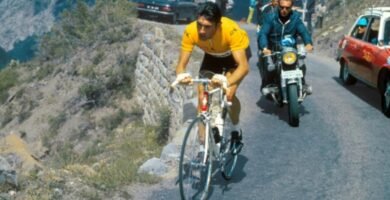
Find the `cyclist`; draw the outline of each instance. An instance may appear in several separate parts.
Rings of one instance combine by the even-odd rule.
[[[293,36],[296,41],[298,36],[300,36],[304,42],[306,51],[311,52],[313,49],[311,36],[300,18],[300,14],[296,11],[292,10],[294,0],[279,0],[278,12],[268,15],[265,19],[258,38],[259,51],[261,51],[263,55],[269,55],[273,52],[270,50],[277,50],[281,40],[284,36],[289,35]],[[271,83],[275,74],[274,71],[264,70],[263,78],[261,87],[261,91],[263,95],[267,96],[270,92],[269,88],[265,86]],[[312,91],[310,86],[305,83],[305,79],[303,79],[304,83],[304,89],[307,94],[311,94]],[[304,75],[306,70],[304,64],[302,64]]]
[[[239,126],[240,103],[235,94],[240,83],[249,71],[248,62],[250,55],[249,42],[249,38],[246,32],[238,26],[238,24],[228,18],[222,16],[219,7],[214,2],[206,2],[199,7],[197,20],[186,26],[182,39],[181,50],[176,70],[177,77],[176,80],[183,84],[191,84],[191,78],[189,74],[185,72],[193,47],[197,46],[205,52],[199,73],[202,74],[202,71],[211,71],[216,74],[212,77],[211,85],[216,86],[225,86],[228,88],[226,91],[227,100],[233,103],[232,104],[229,114],[233,124],[232,138],[239,142],[242,148],[242,132]],[[203,92],[202,86],[198,86],[198,95],[199,101],[198,110],[200,110],[201,101]],[[226,71],[226,76],[221,75],[225,67]],[[204,140],[204,135],[200,134],[201,140]]]

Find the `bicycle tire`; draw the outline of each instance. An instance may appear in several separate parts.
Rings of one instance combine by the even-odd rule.
[[[197,158],[201,144],[199,138],[198,130],[200,126],[205,126],[204,121],[201,117],[197,117],[191,123],[187,130],[182,144],[179,165],[179,184],[181,199],[185,200],[194,199],[206,199],[208,195],[212,172],[212,153],[209,151],[208,158],[204,164],[202,163],[201,159]],[[207,129],[204,131],[210,131],[210,128]]]

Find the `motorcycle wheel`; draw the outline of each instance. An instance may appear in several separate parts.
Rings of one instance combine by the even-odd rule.
[[[299,125],[299,115],[298,96],[298,89],[296,84],[291,84],[287,86],[288,108],[289,122],[290,126],[294,127],[298,127]]]

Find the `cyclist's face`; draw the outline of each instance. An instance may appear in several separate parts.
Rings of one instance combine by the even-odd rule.
[[[197,18],[197,25],[198,35],[200,40],[206,40],[211,39],[215,32],[216,32],[217,28],[217,24],[206,19],[205,17],[201,16]]]

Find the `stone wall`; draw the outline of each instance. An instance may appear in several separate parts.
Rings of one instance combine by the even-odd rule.
[[[164,110],[169,110],[171,114],[170,131],[171,133],[178,130],[182,124],[184,119],[184,107],[194,95],[193,89],[186,89],[181,86],[176,87],[174,91],[171,91],[170,84],[175,80],[175,68],[179,52],[179,43],[167,40],[161,28],[156,27],[153,31],[144,35],[140,50],[138,54],[135,73],[137,77],[135,87],[135,97],[137,98],[137,102],[142,108],[144,112],[143,120],[145,124],[159,125],[160,119],[160,112]],[[187,68],[190,69],[196,69],[192,66],[200,64],[190,62]]]

